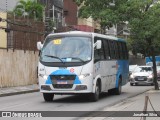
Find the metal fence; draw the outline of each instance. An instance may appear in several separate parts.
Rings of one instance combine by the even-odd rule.
[[[37,41],[43,41],[44,39],[44,24],[43,22],[39,22],[32,20],[21,18],[17,18],[9,17],[7,18],[11,21],[6,22],[8,23],[8,27],[6,28],[9,28],[10,32],[8,32],[7,37],[8,41],[7,42],[7,48],[10,48],[22,50],[33,50],[33,51],[37,50],[36,45]]]
[[[3,31],[7,32],[7,49],[11,49],[16,50],[14,49],[23,50],[29,50],[33,51],[37,50],[36,45],[37,41],[43,41],[45,33],[44,34],[45,28],[44,23],[21,17],[22,18],[18,18],[13,16],[8,13],[7,14],[7,18],[5,19],[3,19],[3,16],[0,16],[1,19],[2,17],[2,21],[0,22],[5,22],[7,23],[6,27],[2,26],[0,26],[0,30]]]

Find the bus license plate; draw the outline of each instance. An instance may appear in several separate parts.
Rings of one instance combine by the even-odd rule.
[[[67,84],[67,81],[61,80],[57,80],[57,84]]]

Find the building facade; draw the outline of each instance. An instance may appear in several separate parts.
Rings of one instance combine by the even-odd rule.
[[[91,32],[95,32],[95,30],[100,28],[100,26],[91,18],[86,19],[80,18],[79,19],[78,12],[79,8],[73,0],[66,0],[62,1],[64,2],[64,23],[66,27],[70,27],[72,31],[73,30],[77,30]]]
[[[62,9],[64,9],[63,13],[65,14],[63,14],[65,25],[66,26],[71,26],[79,24],[78,23],[78,18],[77,14],[78,8],[75,2],[72,1],[74,0],[64,0],[64,8]]]
[[[79,9],[75,2],[72,0],[38,0],[38,2],[43,3],[41,4],[45,5],[45,10],[44,15],[45,17],[44,21],[46,22],[46,28],[50,26],[48,21],[52,19],[54,22],[54,29],[53,27],[54,32],[60,32],[65,31],[78,30],[91,32],[95,32],[95,30],[100,29],[100,25],[95,22],[92,18],[84,19],[78,18],[78,9]],[[50,30],[49,32],[51,32]]]
[[[54,27],[56,27],[52,29],[58,29],[62,27],[63,23],[63,0],[38,0],[38,2],[39,2],[45,6],[44,16],[44,20],[46,24],[46,27],[49,27],[49,24],[52,20],[54,23]]]

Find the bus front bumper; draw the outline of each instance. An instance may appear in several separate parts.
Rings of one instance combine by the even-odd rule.
[[[54,85],[56,86],[50,85],[41,85],[40,88],[40,92],[43,93],[48,93],[63,94],[68,94],[83,93],[90,93],[93,91],[89,90],[88,91],[87,85],[78,84],[76,85]]]

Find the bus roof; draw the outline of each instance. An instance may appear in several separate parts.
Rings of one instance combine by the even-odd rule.
[[[52,36],[61,35],[69,35],[70,34],[75,35],[79,34],[82,35],[93,36],[98,37],[105,38],[113,40],[116,40],[124,42],[126,41],[123,39],[108,35],[101,34],[97,33],[90,32],[78,31],[69,31],[67,32],[54,33],[50,33],[48,36],[48,37]]]

